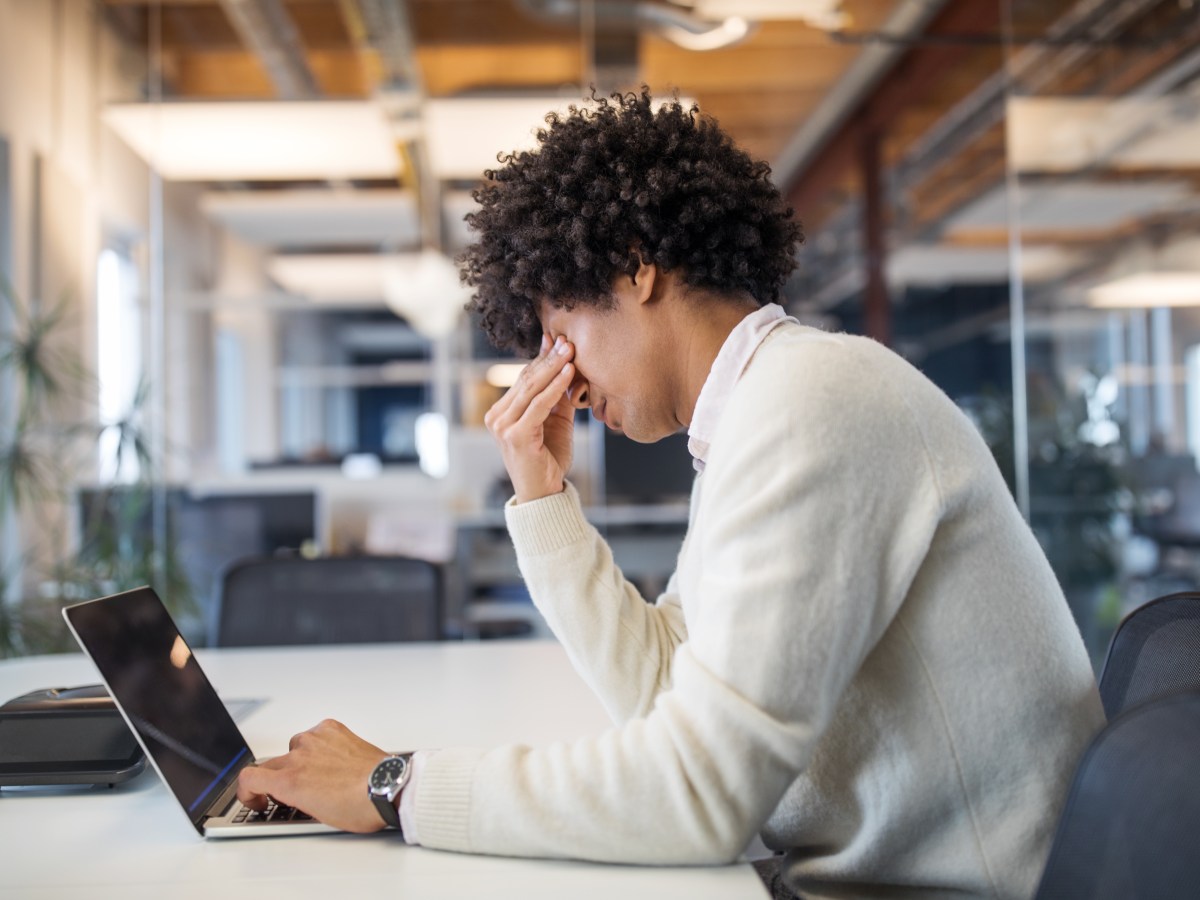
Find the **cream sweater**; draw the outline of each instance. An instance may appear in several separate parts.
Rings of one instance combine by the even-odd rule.
[[[785,879],[807,897],[1031,897],[1076,758],[1103,718],[1089,662],[1056,580],[975,429],[946,396],[903,360],[867,339],[825,333],[785,322],[766,338],[734,388],[693,491],[688,532],[666,592],[650,605],[621,576],[604,541],[584,519],[575,489],[507,510],[509,527],[530,592],[580,673],[601,698],[616,725],[596,738],[538,748],[450,749],[429,754],[413,803],[422,844],[459,851],[659,864],[712,864],[735,860],[758,831],[769,847],[786,851]]]

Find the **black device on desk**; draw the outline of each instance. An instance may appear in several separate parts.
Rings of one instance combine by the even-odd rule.
[[[0,706],[0,786],[115,784],[131,779],[146,768],[146,757],[102,684],[40,690],[16,698]]]

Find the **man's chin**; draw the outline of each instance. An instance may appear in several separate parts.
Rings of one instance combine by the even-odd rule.
[[[656,432],[647,434],[635,428],[627,430],[619,424],[611,426],[614,431],[623,435],[633,441],[642,444],[651,444],[656,443],[670,436],[670,433],[662,433]]]

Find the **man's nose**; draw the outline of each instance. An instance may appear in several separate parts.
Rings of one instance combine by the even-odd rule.
[[[578,409],[584,409],[589,407],[589,385],[586,379],[577,372],[568,388],[567,393],[571,405]]]

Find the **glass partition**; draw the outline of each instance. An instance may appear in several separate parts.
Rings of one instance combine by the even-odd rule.
[[[18,551],[14,514],[8,503],[0,503],[0,574],[0,605],[15,605],[19,600],[17,579],[13,577]],[[0,275],[9,283],[12,279],[11,182],[9,144],[4,137],[0,135]],[[15,423],[15,389],[11,374],[4,367],[0,372],[0,443],[7,445],[8,437]],[[7,333],[12,326],[13,311],[8,303],[0,301],[0,333]]]
[[[1200,380],[1200,198],[1196,173],[1200,163],[1200,56],[1196,41],[1197,11],[1192,2],[1083,4],[1047,33],[1038,3],[1008,0],[1007,201],[1009,207],[1013,305],[1024,317],[1013,359],[1022,359],[1013,389],[1023,400],[1015,431],[1029,518],[1054,565],[1094,658],[1100,657],[1120,616],[1149,598],[1195,586],[1200,570]]]

